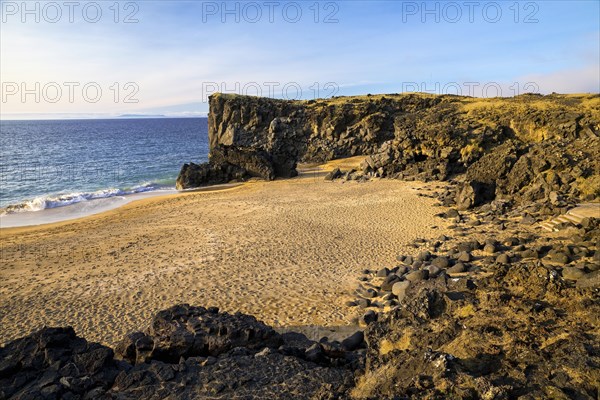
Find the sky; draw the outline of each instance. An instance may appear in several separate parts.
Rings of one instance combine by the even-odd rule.
[[[1,90],[0,119],[95,117],[134,115],[198,116],[208,113],[208,95],[217,91],[292,99],[306,99],[344,95],[411,92],[448,93],[482,97],[509,96],[527,92],[600,93],[600,1],[299,1],[62,1],[0,1],[0,70]]]

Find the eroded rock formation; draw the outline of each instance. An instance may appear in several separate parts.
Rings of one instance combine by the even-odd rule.
[[[257,176],[268,180],[296,175],[297,162],[314,162],[359,155],[368,156],[363,164],[363,173],[373,176],[426,180],[458,180],[462,185],[454,201],[462,208],[477,206],[496,198],[509,198],[517,202],[544,199],[554,191],[567,198],[590,199],[600,196],[600,95],[523,95],[511,98],[484,99],[447,95],[414,94],[344,97],[322,100],[290,101],[215,93],[210,99],[209,129],[210,163],[203,165],[185,164],[178,179],[178,188],[185,188]]]

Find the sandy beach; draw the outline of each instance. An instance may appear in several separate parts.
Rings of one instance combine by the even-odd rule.
[[[439,225],[445,222],[433,216],[440,211],[432,199],[417,196],[417,189],[424,184],[390,180],[373,180],[366,182],[324,181],[322,172],[306,172],[293,179],[270,182],[257,181],[224,190],[195,192],[140,200],[108,212],[72,221],[34,227],[2,229],[2,266],[0,270],[0,342],[6,342],[45,326],[73,326],[77,333],[91,340],[113,345],[128,331],[144,328],[154,313],[178,303],[220,307],[223,311],[248,313],[276,327],[329,326],[348,326],[359,311],[343,305],[352,298],[361,270],[394,265],[396,255],[406,249],[404,244],[418,237],[433,237],[445,232]]]

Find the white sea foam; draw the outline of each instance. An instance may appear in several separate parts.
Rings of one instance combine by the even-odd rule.
[[[100,190],[92,192],[77,192],[37,197],[31,200],[25,201],[21,203],[10,205],[0,211],[0,215],[12,214],[13,213],[38,211],[71,205],[77,203],[91,200],[102,199],[119,196],[124,196],[133,194],[166,189],[175,189],[152,183],[146,183],[127,189],[122,189],[112,188]]]

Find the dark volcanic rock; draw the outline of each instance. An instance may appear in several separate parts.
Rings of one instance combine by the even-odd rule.
[[[179,305],[160,312],[154,318],[147,332],[130,334],[116,347],[117,355],[132,363],[147,362],[151,360],[158,360],[168,362],[177,362],[181,357],[212,356],[217,356],[234,348],[241,347],[252,349],[266,347],[278,347],[281,343],[281,337],[270,327],[258,321],[254,317],[239,313],[234,314],[220,313],[216,310],[186,305]],[[145,344],[141,347],[137,344],[141,341]]]
[[[465,210],[485,203],[495,198],[495,192],[496,188],[495,183],[487,183],[471,180],[461,185],[458,190],[455,201],[459,210]]]
[[[335,168],[334,170],[326,174],[326,175],[324,179],[330,181],[340,178],[342,175],[342,173],[339,168]]]
[[[189,163],[183,165],[177,179],[176,186],[178,190],[209,185],[216,184],[226,183],[233,180],[242,181],[249,177],[247,171],[242,168],[228,164],[217,165],[208,163],[200,164]]]
[[[263,150],[253,150],[241,148],[222,146],[217,146],[211,149],[210,156],[210,163],[217,165],[226,165],[228,164],[242,167],[251,176],[255,176],[267,180],[273,180],[275,177],[275,171],[270,154]]]
[[[344,394],[353,384],[354,370],[361,368],[360,355],[350,352],[363,346],[363,336],[360,332],[347,339],[343,345],[328,342],[316,343],[297,333],[277,334],[269,327],[246,315],[218,313],[216,309],[180,305],[161,312],[153,320],[148,334],[137,333],[128,335],[120,344],[118,351],[125,360],[136,361],[135,365],[116,360],[110,348],[77,337],[72,328],[45,328],[28,336],[9,343],[0,350],[0,399],[163,399],[213,398],[218,399],[243,398],[277,398],[288,399],[335,398]]]
[[[305,101],[292,101],[224,94],[210,96],[209,129],[210,156],[208,166],[183,168],[177,183],[179,188],[246,179],[252,175],[266,179],[295,176],[297,162],[318,162],[358,155],[366,156],[361,168],[362,175],[427,180],[446,180],[466,173],[459,191],[450,191],[443,196],[442,204],[465,209],[482,205],[494,199],[519,203],[544,200],[554,208],[572,199],[588,200],[600,196],[600,164],[594,161],[600,158],[600,115],[591,104],[598,103],[599,95],[564,96],[560,95],[537,96],[523,95],[507,99],[476,99],[460,96],[417,94],[351,97]],[[361,175],[348,173],[346,178],[354,179]]]
[[[41,398],[76,398],[90,392],[95,392],[101,395],[111,387],[117,375],[128,367],[121,365],[113,359],[113,352],[110,348],[94,343],[89,343],[85,340],[76,336],[72,328],[45,328],[26,337],[8,343],[4,348],[0,348],[0,398],[30,399]]]

